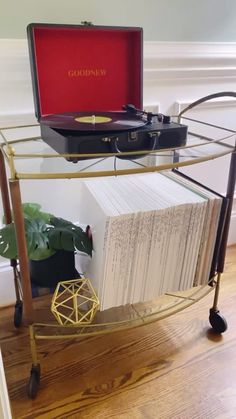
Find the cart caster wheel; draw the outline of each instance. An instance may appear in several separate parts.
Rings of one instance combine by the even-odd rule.
[[[227,329],[227,323],[224,317],[220,314],[221,313],[217,310],[210,309],[209,321],[212,327],[214,332],[218,334],[224,333]]]
[[[15,306],[14,319],[14,324],[15,328],[19,328],[22,322],[23,306],[23,302],[21,301],[17,302],[16,302]]]
[[[40,366],[39,364],[36,366],[32,366],[27,392],[30,399],[35,399],[37,395],[40,382]]]
[[[77,158],[71,157],[73,158],[67,158],[65,159],[69,162],[77,163],[79,161],[78,158]]]

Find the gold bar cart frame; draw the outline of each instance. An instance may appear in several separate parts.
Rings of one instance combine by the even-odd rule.
[[[4,212],[7,223],[11,222],[10,199],[12,204],[13,214],[16,230],[19,259],[19,271],[15,260],[11,262],[13,269],[18,301],[20,297],[17,287],[17,281],[21,281],[24,304],[24,318],[29,325],[32,365],[29,387],[29,397],[36,398],[40,377],[40,364],[37,354],[36,340],[61,339],[73,339],[82,335],[87,336],[110,333],[120,330],[127,330],[131,328],[143,326],[169,316],[182,310],[198,301],[214,289],[215,291],[213,305],[209,313],[218,313],[218,303],[221,273],[223,272],[228,233],[236,178],[236,143],[233,147],[223,142],[235,137],[236,132],[225,128],[210,124],[206,124],[226,131],[228,135],[218,140],[196,134],[192,135],[200,138],[201,142],[194,145],[188,145],[184,147],[161,149],[160,152],[155,151],[139,151],[134,153],[141,157],[146,154],[153,155],[166,152],[173,153],[174,161],[163,164],[157,164],[145,167],[139,166],[134,168],[109,170],[56,173],[28,173],[18,172],[16,163],[17,159],[52,158],[102,158],[126,156],[132,156],[133,152],[128,152],[104,154],[80,154],[28,153],[17,153],[13,147],[21,143],[34,142],[41,140],[39,136],[8,141],[5,134],[8,130],[33,127],[37,125],[30,125],[0,128],[1,143],[0,148],[1,188]],[[186,296],[179,293],[165,294],[173,298],[173,304],[163,309],[163,308],[145,315],[140,314],[133,305],[132,308],[135,314],[134,318],[126,320],[103,323],[94,323],[84,326],[62,326],[37,322],[33,308],[25,235],[23,215],[21,205],[20,181],[26,179],[64,179],[107,176],[116,176],[150,172],[154,172],[188,166],[218,158],[231,153],[231,160],[228,181],[227,196],[229,203],[225,216],[225,221],[220,245],[219,258],[216,271],[210,281],[210,286],[201,287]],[[195,156],[184,161],[178,160],[178,153],[182,150],[191,148],[195,149],[208,144],[224,145],[221,151],[203,156]],[[215,97],[228,96],[236,97],[236,92],[223,92],[216,95],[210,95],[184,109],[178,116],[179,123],[185,112],[202,103]],[[5,159],[9,166],[10,172],[9,183],[6,176]],[[194,121],[204,124],[202,121]],[[8,184],[10,192],[9,198]]]

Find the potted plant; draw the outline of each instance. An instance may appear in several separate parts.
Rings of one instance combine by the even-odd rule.
[[[75,268],[75,260],[74,255],[75,251],[80,251],[92,256],[92,241],[88,234],[79,227],[69,221],[56,217],[52,214],[41,211],[41,205],[34,203],[26,203],[22,205],[28,254],[31,280],[33,284],[44,287],[52,287],[56,285],[58,281],[78,278],[79,275]],[[6,225],[0,229],[0,256],[11,259],[18,259],[16,236],[14,223],[14,219],[11,223]]]

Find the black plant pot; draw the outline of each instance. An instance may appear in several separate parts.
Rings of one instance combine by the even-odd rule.
[[[52,256],[46,259],[41,260],[37,261],[30,260],[30,272],[31,282],[35,285],[41,287],[54,287],[60,281],[69,280],[79,278],[81,277],[75,268],[75,259],[74,252],[59,250]]]

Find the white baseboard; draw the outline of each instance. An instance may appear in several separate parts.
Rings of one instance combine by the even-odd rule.
[[[10,405],[8,392],[3,364],[1,352],[0,350],[0,418],[3,419],[10,419],[12,418]]]
[[[12,269],[9,262],[1,262],[0,265],[0,279],[1,277],[0,284],[0,307],[9,305],[14,304],[16,300],[14,284],[13,273]]]
[[[233,210],[231,217],[230,230],[229,229],[228,245],[232,245],[236,243],[236,211]],[[236,206],[236,197],[234,200]]]

